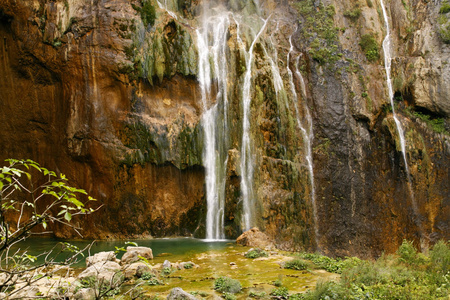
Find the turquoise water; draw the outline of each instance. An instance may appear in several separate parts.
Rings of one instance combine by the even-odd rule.
[[[67,242],[81,249],[93,243],[89,251],[86,250],[84,253],[86,257],[102,251],[114,251],[118,248],[127,248],[126,242],[131,242],[135,243],[139,246],[150,247],[155,257],[164,255],[187,256],[194,254],[212,250],[222,250],[228,245],[234,243],[234,240],[211,241],[191,238],[170,238],[139,240],[98,241],[82,241],[60,240],[52,238],[30,238],[11,249],[10,254],[18,250],[25,251],[30,255],[36,256],[53,249],[53,253],[58,253],[57,260],[62,261],[71,254],[68,252],[59,253],[61,248],[60,243]],[[81,261],[73,266],[82,268],[85,264],[85,259],[81,256]],[[44,257],[38,256],[37,264],[44,261]],[[119,258],[123,255],[124,251],[117,251],[117,257]]]

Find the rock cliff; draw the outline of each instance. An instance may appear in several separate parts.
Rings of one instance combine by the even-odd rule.
[[[243,118],[242,92],[247,71],[251,73],[250,136],[254,170],[252,180],[254,224],[274,239],[278,247],[286,249],[318,249],[330,255],[374,256],[397,249],[404,238],[413,240],[423,248],[439,239],[449,239],[450,76],[449,13],[445,1],[423,0],[385,1],[391,27],[392,78],[397,116],[404,130],[408,171],[405,165],[387,88],[382,43],[386,33],[379,0],[267,1],[259,3],[250,1],[224,1],[223,5],[233,13],[226,37],[228,109],[224,118],[228,127],[217,155],[224,158],[225,233],[230,239],[242,233],[242,173],[247,174],[241,165]],[[206,201],[204,145],[205,137],[199,73],[197,29],[201,26],[202,3],[195,1],[55,0],[6,0],[0,3],[0,117],[3,127],[0,133],[0,158],[31,158],[48,167],[65,173],[73,183],[85,189],[104,205],[99,213],[80,220],[86,238],[117,238],[137,236],[205,235]],[[256,29],[242,25],[255,14],[268,21],[253,49],[254,58],[249,71],[246,64]],[[68,237],[73,233],[55,227],[57,236]],[[263,22],[255,18],[255,26]],[[216,83],[211,90],[220,90]]]

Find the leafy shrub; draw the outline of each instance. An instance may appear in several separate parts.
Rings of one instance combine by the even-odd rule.
[[[251,258],[252,259],[262,257],[268,257],[268,253],[263,250],[259,248],[255,248],[257,249],[252,249],[247,252],[246,252],[244,256],[247,258]]]
[[[277,297],[285,298],[285,300],[288,296],[289,295],[288,290],[286,287],[278,287],[280,288],[273,289],[270,294],[271,295]]]
[[[447,0],[446,0],[444,1],[443,1],[439,11],[440,14],[445,14],[449,12],[450,12],[450,5]]]
[[[240,292],[242,288],[241,283],[237,280],[227,277],[222,277],[224,276],[217,278],[214,283],[214,289],[220,292],[225,293],[236,293]]]
[[[302,270],[306,270],[308,267],[308,263],[305,261],[301,259],[293,259],[293,260],[285,262],[284,267],[285,269]]]
[[[354,22],[358,20],[361,15],[361,10],[358,8],[353,8],[355,9],[345,11],[343,16],[349,19]]]
[[[165,276],[168,275],[169,275],[173,272],[172,268],[168,267],[166,267],[162,269],[161,274]]]
[[[373,62],[379,59],[379,51],[378,49],[379,47],[377,42],[373,36],[369,34],[366,34],[361,37],[361,42],[360,40],[359,44],[367,59],[371,62]]]
[[[398,256],[399,254],[399,259],[403,262],[411,265],[416,263],[414,262],[416,262],[417,251],[412,242],[412,241],[403,240],[403,241],[402,245],[398,248],[397,253]]]
[[[372,8],[373,6],[373,4],[371,0],[366,0],[366,2],[368,6],[368,7]]]

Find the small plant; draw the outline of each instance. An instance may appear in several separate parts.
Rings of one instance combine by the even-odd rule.
[[[360,95],[364,98],[366,98],[368,95],[368,93],[366,92],[364,92]]]
[[[144,272],[141,277],[142,280],[149,280],[155,277],[155,275],[150,272]]]
[[[193,268],[193,264],[191,263],[187,263],[185,264],[184,265],[184,269],[192,269]]]
[[[220,292],[225,293],[236,293],[240,292],[242,288],[241,283],[237,280],[233,279],[229,277],[220,277],[215,280],[214,285],[214,289]]]
[[[353,8],[355,9],[345,11],[343,16],[349,19],[353,22],[356,22],[359,18],[361,15],[361,10],[358,8]]]
[[[286,287],[279,287],[277,288],[272,290],[270,294],[272,296],[278,297],[280,298],[287,299],[289,295],[288,290]]]
[[[170,275],[173,271],[172,268],[168,267],[166,267],[162,269],[161,274],[164,276]]]
[[[379,47],[377,42],[373,36],[369,34],[366,34],[361,37],[361,41],[359,43],[360,46],[365,55],[368,60],[368,61],[373,62],[379,59],[379,53],[378,49]]]
[[[222,296],[225,300],[235,300],[237,299],[235,295],[234,294],[225,292]]]
[[[306,270],[308,267],[308,263],[305,261],[301,259],[293,259],[293,260],[285,262],[284,267],[285,269],[302,270]]]
[[[258,292],[250,292],[249,295],[249,297],[259,299],[263,298],[267,295],[266,294],[265,292],[256,293]]]
[[[446,0],[444,1],[443,1],[439,11],[440,14],[445,14],[449,12],[450,12],[450,5],[447,0]]]
[[[259,248],[255,248],[257,249],[252,249],[247,252],[246,252],[244,256],[247,258],[251,258],[252,259],[262,257],[268,257],[268,253],[263,250]]]

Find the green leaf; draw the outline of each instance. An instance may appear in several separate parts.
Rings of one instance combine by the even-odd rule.
[[[72,215],[68,212],[66,212],[64,216],[64,217],[69,223],[71,221],[72,217]]]
[[[84,206],[84,204],[75,198],[69,198],[68,201],[72,203],[78,207],[80,207]]]
[[[45,231],[47,228],[47,224],[44,220],[42,223],[42,225]]]

